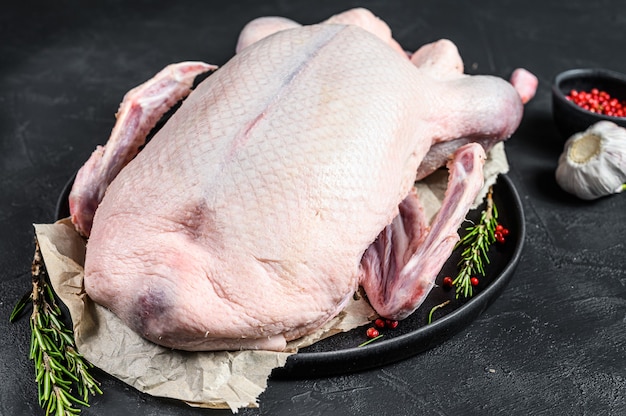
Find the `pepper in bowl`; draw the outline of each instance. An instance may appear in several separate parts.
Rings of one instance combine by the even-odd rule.
[[[552,88],[552,103],[553,119],[564,139],[568,139],[573,134],[584,131],[592,125],[604,119],[626,128],[626,75],[614,71],[603,69],[587,68],[589,69],[573,69],[562,72],[556,76]]]

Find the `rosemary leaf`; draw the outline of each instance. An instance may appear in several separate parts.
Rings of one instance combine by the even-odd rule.
[[[30,290],[24,294],[22,298],[18,301],[13,310],[9,318],[9,322],[15,322],[22,314],[25,310],[27,306],[31,304],[32,298],[32,291]]]
[[[383,337],[385,335],[381,334],[376,337],[370,339],[358,345],[358,347],[362,347],[367,345]]]
[[[443,307],[444,307],[450,303],[450,300],[448,300],[444,302],[433,307],[430,311],[428,317],[428,324],[430,324],[432,323],[433,313],[437,310]]]

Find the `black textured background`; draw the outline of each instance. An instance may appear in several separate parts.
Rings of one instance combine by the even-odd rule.
[[[406,50],[443,37],[456,42],[469,73],[492,74],[508,78],[513,69],[522,65],[535,73],[540,81],[536,98],[528,104],[522,126],[507,144],[512,180],[521,196],[526,217],[527,238],[522,259],[512,280],[498,300],[476,321],[443,345],[404,361],[363,373],[309,380],[272,380],[260,398],[261,408],[241,410],[242,415],[612,415],[626,414],[626,258],[624,251],[626,196],[618,195],[592,202],[582,202],[560,191],[553,178],[562,143],[550,115],[550,84],[556,72],[575,67],[603,67],[626,73],[625,36],[626,18],[621,1],[448,1],[247,1],[243,2],[169,1],[48,2],[24,0],[3,4],[0,15],[0,415],[40,415],[31,362],[27,359],[29,331],[26,319],[10,325],[7,318],[15,302],[28,289],[33,243],[32,223],[53,221],[56,200],[64,185],[97,144],[105,141],[112,127],[113,116],[123,94],[170,62],[197,59],[221,65],[231,56],[239,29],[249,20],[260,15],[283,15],[305,23],[314,23],[345,9],[362,4],[387,21]],[[104,391],[82,415],[225,415],[231,412],[194,409],[180,403],[146,396],[100,373]]]

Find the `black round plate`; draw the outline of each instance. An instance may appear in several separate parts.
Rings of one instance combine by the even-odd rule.
[[[521,200],[511,180],[505,175],[501,175],[493,188],[493,198],[499,214],[499,220],[510,232],[504,244],[494,244],[489,253],[490,263],[485,266],[486,276],[481,278],[473,296],[469,299],[456,299],[454,290],[445,290],[441,287],[442,277],[456,275],[460,253],[456,252],[448,259],[437,279],[439,286],[434,288],[420,308],[408,318],[400,322],[396,329],[382,331],[384,337],[364,346],[358,346],[367,340],[364,328],[357,328],[348,332],[335,335],[303,349],[289,357],[284,367],[275,369],[271,376],[275,378],[308,378],[343,374],[383,366],[423,352],[445,341],[467,326],[475,319],[497,298],[511,278],[521,256],[525,235],[525,223]],[[73,182],[73,177],[65,187],[57,203],[56,217],[60,219],[69,216],[68,196]],[[481,206],[467,214],[469,220],[476,221],[485,207]],[[431,308],[450,300],[445,307],[436,309],[432,316],[432,322],[428,325],[428,318]]]

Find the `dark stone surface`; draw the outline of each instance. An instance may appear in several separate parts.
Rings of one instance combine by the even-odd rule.
[[[463,2],[426,0],[386,2],[366,1],[358,4],[369,8],[389,23],[397,39],[408,50],[445,36],[457,43],[468,72],[508,77],[514,68],[524,66],[540,77],[537,97],[527,105],[523,123],[506,146],[512,169],[509,175],[521,196],[526,217],[527,238],[521,261],[509,285],[491,307],[468,327],[442,345],[398,363],[360,373],[309,380],[272,380],[260,398],[261,408],[241,410],[241,415],[405,415],[428,414],[453,415],[626,415],[626,258],[624,251],[626,200],[622,194],[587,203],[561,192],[553,176],[563,142],[551,118],[550,85],[557,72],[574,67],[602,67],[626,73],[623,29],[625,21],[621,1],[492,1]],[[115,111],[123,94],[170,62],[197,59],[221,65],[231,56],[239,30],[249,20],[260,15],[282,15],[310,24],[357,4],[345,1],[294,2],[124,1],[92,2],[88,6],[76,1],[44,2],[26,0],[4,4],[0,16],[0,253],[0,352],[0,415],[43,415],[38,405],[32,364],[28,359],[29,328],[26,319],[10,325],[7,319],[15,302],[29,287],[30,264],[34,247],[32,223],[53,221],[56,200],[64,185],[98,143],[104,142],[111,130]],[[92,407],[82,411],[84,415],[134,414],[139,415],[225,415],[231,412],[195,409],[174,401],[147,396],[99,372],[105,394],[92,400]]]

